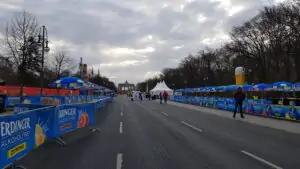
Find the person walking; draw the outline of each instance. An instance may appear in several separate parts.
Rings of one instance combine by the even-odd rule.
[[[165,90],[163,93],[164,103],[167,103],[168,94]]]
[[[234,111],[233,118],[235,118],[238,107],[239,107],[241,118],[244,118],[243,111],[243,102],[245,99],[245,94],[243,92],[241,87],[240,86],[237,90],[237,91],[234,95],[235,103],[235,107]]]
[[[162,104],[162,100],[163,98],[162,93],[161,91],[159,95],[160,103],[161,104]]]
[[[139,98],[141,102],[143,99],[142,92],[139,92]]]

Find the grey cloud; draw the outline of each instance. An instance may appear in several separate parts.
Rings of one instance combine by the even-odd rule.
[[[60,39],[64,42],[71,44],[70,55],[78,61],[81,56],[86,64],[97,66],[102,63],[118,63],[128,60],[134,60],[141,61],[148,59],[150,60],[142,65],[135,65],[124,67],[100,67],[103,75],[118,77],[115,81],[120,82],[127,80],[134,82],[142,81],[146,72],[159,71],[165,67],[175,67],[177,64],[177,60],[206,46],[202,41],[205,38],[213,38],[221,32],[227,33],[231,30],[232,26],[238,25],[257,14],[258,10],[262,8],[262,4],[266,4],[268,0],[228,0],[234,5],[241,5],[245,8],[235,15],[227,18],[227,11],[221,8],[220,1],[196,0],[191,3],[181,0],[166,0],[164,1],[152,0],[49,0],[45,1],[37,0],[22,1],[18,0],[5,0],[5,3],[9,3],[22,7],[26,10],[37,15],[39,23],[47,25],[49,35],[49,39]],[[138,49],[146,48],[148,45],[157,49],[152,53],[145,53],[146,57],[126,55],[122,57],[115,57],[101,53],[101,50],[120,47]],[[0,24],[2,32],[8,16],[12,14],[13,9],[0,10]],[[206,20],[200,23],[196,21],[198,13],[207,18]],[[140,39],[151,34],[154,38],[148,41],[140,42]],[[175,50],[171,47],[183,45],[183,48]],[[185,5],[183,12],[178,10],[181,4]],[[164,43],[155,42],[155,37],[164,42]],[[167,4],[170,6],[163,9],[163,4]],[[211,46],[218,46],[215,43]]]

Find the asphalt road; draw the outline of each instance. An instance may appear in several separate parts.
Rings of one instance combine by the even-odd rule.
[[[97,114],[95,126],[99,128],[100,132],[93,133],[86,129],[82,129],[63,136],[68,145],[63,148],[51,140],[22,159],[19,163],[23,165],[28,169],[273,169],[295,169],[300,168],[300,135],[290,133],[283,131],[247,123],[237,120],[231,119],[165,104],[162,105],[154,101],[132,101],[120,95],[112,104],[109,104]]]

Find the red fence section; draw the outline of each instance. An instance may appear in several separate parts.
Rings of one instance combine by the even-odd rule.
[[[46,96],[67,96],[72,94],[73,95],[79,95],[79,90],[75,90],[59,89],[54,89],[44,88],[43,91],[43,95]],[[0,94],[2,94],[10,96],[19,96],[20,94],[20,86],[0,86]],[[23,87],[23,95],[26,96],[39,96],[40,94],[40,88],[34,87]]]

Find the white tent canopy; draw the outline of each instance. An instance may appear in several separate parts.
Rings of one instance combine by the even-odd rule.
[[[173,90],[168,87],[165,83],[163,80],[162,82],[158,82],[156,86],[151,90],[150,89],[151,95],[159,95],[159,93],[166,91],[169,95],[173,95]]]
[[[158,89],[159,89],[159,88],[161,84],[161,82],[158,82],[155,87],[151,90],[149,91],[154,91]]]

